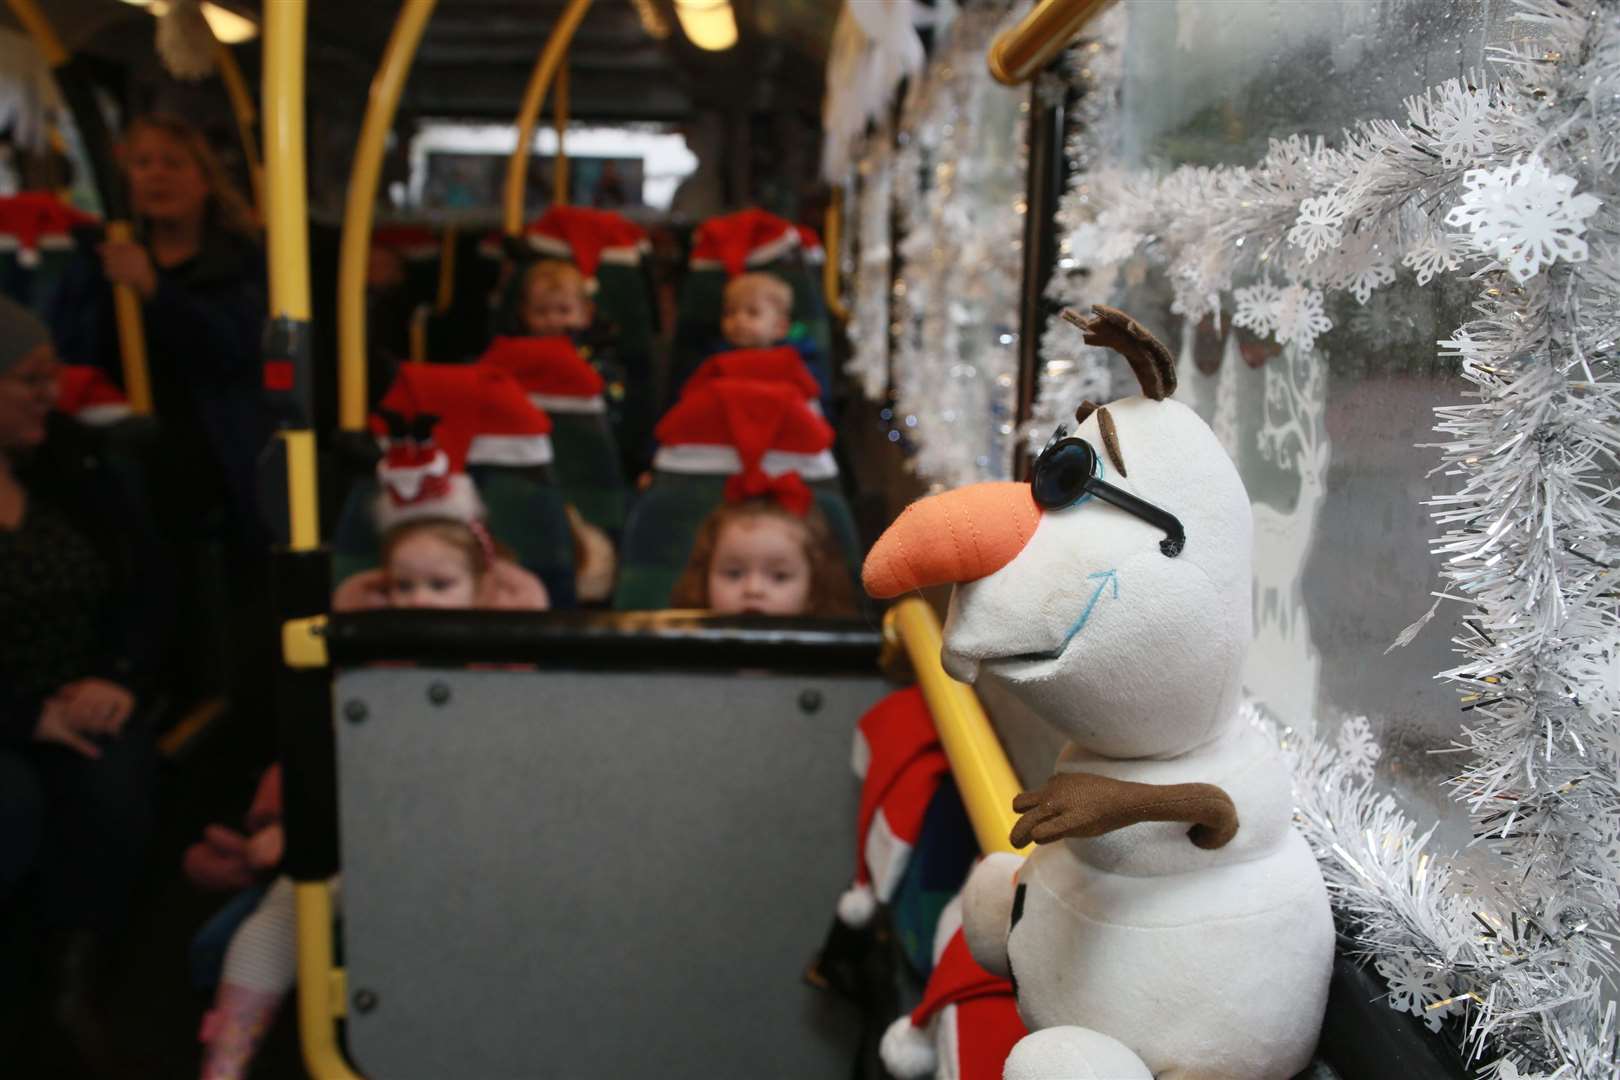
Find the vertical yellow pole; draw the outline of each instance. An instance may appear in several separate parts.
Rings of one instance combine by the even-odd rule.
[[[116,284],[113,289],[116,322],[125,392],[132,412],[150,416],[153,408],[140,299],[130,286]],[[69,64],[69,55],[48,19],[33,0],[9,0],[9,7],[31,36],[43,57],[63,83],[64,96],[89,108],[94,108],[93,98],[72,93],[64,80],[64,68]],[[129,242],[134,238],[129,221],[122,219],[109,197],[106,236],[112,242]],[[97,136],[86,126],[93,121],[100,132],[100,116],[79,116],[80,108],[75,108],[75,115],[88,142]],[[98,152],[111,146],[89,148],[99,171],[114,169],[110,157]],[[117,193],[120,177],[110,175],[96,177],[105,193]],[[89,87],[80,87],[87,96]]]
[[[503,195],[504,233],[511,238],[521,236],[523,226],[524,190],[531,147],[546,90],[551,84],[566,54],[572,38],[590,5],[591,0],[569,0],[546,42],[526,87],[516,122],[517,132],[516,144],[508,164]]]
[[[338,300],[339,372],[339,416],[341,429],[355,433],[364,430],[367,399],[366,371],[365,278],[381,163],[386,141],[411,64],[437,0],[405,0],[371,85],[368,102],[351,170],[340,244]]]
[[[842,226],[844,189],[836,184],[831,190],[825,221],[824,234],[825,259],[823,267],[823,288],[828,311],[840,321],[847,321],[849,313],[841,300],[840,261],[842,242]]]
[[[565,207],[570,202],[569,179],[569,164],[565,143],[570,109],[570,92],[569,69],[566,62],[558,70],[553,89],[553,121],[557,139],[557,148],[554,160],[553,191],[552,205]]]
[[[216,67],[232,108],[249,174],[255,209],[262,222],[265,212],[264,175],[255,128],[258,119],[256,110],[241,69],[230,47],[215,41]]]

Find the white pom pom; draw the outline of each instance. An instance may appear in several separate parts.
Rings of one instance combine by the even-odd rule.
[[[215,39],[197,0],[170,0],[167,11],[159,18],[156,33],[156,50],[166,69],[177,79],[193,81],[202,79],[213,73]]]
[[[927,1032],[912,1025],[909,1015],[902,1015],[887,1028],[880,1042],[880,1056],[887,1070],[895,1077],[907,1080],[928,1076],[934,1072],[937,1062],[937,1054],[931,1037]]]
[[[867,884],[856,884],[842,894],[837,904],[837,913],[841,922],[855,928],[865,927],[871,920],[876,911],[876,898],[871,886]]]

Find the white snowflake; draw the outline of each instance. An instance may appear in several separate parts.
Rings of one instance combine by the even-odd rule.
[[[1473,245],[1501,261],[1516,280],[1525,282],[1558,259],[1580,263],[1588,258],[1588,248],[1584,239],[1585,221],[1602,205],[1600,199],[1590,194],[1572,195],[1577,180],[1569,175],[1552,173],[1538,156],[1516,160],[1509,166],[1490,170],[1474,169],[1465,173],[1463,201],[1446,214],[1446,224],[1469,230]]]
[[[1082,224],[1071,233],[1067,240],[1067,249],[1074,259],[1077,268],[1094,268],[1121,261],[1131,256],[1143,238],[1141,233],[1129,228],[1110,211],[1104,211],[1096,220]]]
[[[1360,304],[1364,306],[1375,290],[1394,281],[1396,274],[1392,263],[1386,259],[1371,262],[1356,269],[1347,275],[1346,286],[1352,293]]]
[[[1312,348],[1317,337],[1331,329],[1333,324],[1325,314],[1322,290],[1299,285],[1291,285],[1282,290],[1276,306],[1276,340],[1283,344],[1294,343],[1304,350]]]
[[[1389,985],[1388,1002],[1391,1008],[1422,1018],[1431,1031],[1439,1031],[1441,1018],[1455,1009],[1455,1002],[1439,1008],[1431,1007],[1451,996],[1448,975],[1415,955],[1395,954],[1375,959],[1374,966]]]
[[[1494,131],[1497,125],[1490,114],[1490,99],[1487,91],[1468,86],[1461,80],[1452,80],[1438,86],[1429,94],[1408,100],[1407,107],[1412,124],[1424,130],[1434,138],[1440,151],[1442,165],[1447,168],[1456,168],[1490,155],[1494,148]]]
[[[1349,718],[1344,721],[1337,736],[1336,745],[1346,767],[1352,774],[1364,782],[1372,779],[1375,766],[1382,753],[1381,748],[1374,737],[1368,717],[1363,715]]]
[[[1451,235],[1437,231],[1432,231],[1402,257],[1402,265],[1415,271],[1419,286],[1424,286],[1439,273],[1454,271],[1460,264],[1460,254]]]
[[[1270,337],[1276,333],[1278,326],[1278,310],[1283,290],[1270,282],[1261,282],[1235,291],[1234,296],[1236,307],[1232,318],[1233,324],[1247,329],[1259,337]]]
[[[1313,261],[1323,252],[1337,248],[1343,240],[1343,224],[1348,208],[1346,200],[1336,189],[1318,197],[1302,201],[1296,222],[1286,236],[1290,244],[1303,248],[1307,261]]]

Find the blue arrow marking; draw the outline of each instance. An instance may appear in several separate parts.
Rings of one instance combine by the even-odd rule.
[[[1061,652],[1078,633],[1084,628],[1101,598],[1104,591],[1111,585],[1114,599],[1118,599],[1120,591],[1117,572],[1114,568],[1089,574],[1088,579],[1098,581],[1097,586],[1087,604],[1076,621],[1068,631],[1057,651]]]

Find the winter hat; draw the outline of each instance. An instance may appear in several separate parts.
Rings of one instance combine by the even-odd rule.
[[[478,361],[510,374],[528,395],[532,404],[545,411],[557,413],[604,413],[606,408],[602,395],[605,383],[601,376],[582,356],[572,340],[564,334],[546,337],[498,336]]]
[[[7,371],[40,346],[50,344],[51,338],[48,328],[30,309],[0,294],[0,374]]]
[[[683,388],[683,393],[717,378],[741,377],[793,385],[807,401],[819,401],[821,390],[819,383],[804,362],[800,351],[790,346],[777,346],[769,348],[729,350],[715,354],[703,362],[688,379]]]
[[[405,522],[429,518],[445,518],[470,524],[483,518],[484,506],[470,477],[465,472],[465,451],[470,440],[453,428],[445,426],[438,415],[419,408],[390,392],[396,401],[381,403],[373,424],[383,426],[383,455],[376,468],[381,491],[373,511],[380,532],[385,532]],[[449,433],[442,443],[437,436],[441,428]]]
[[[0,251],[13,250],[17,252],[17,260],[24,268],[38,265],[41,250],[66,250],[72,247],[71,231],[75,228],[93,223],[96,219],[70,206],[50,192],[34,191],[0,198]]]
[[[799,390],[785,383],[730,377],[710,379],[688,390],[659,423],[654,433],[660,445],[653,462],[655,469],[686,474],[741,474],[759,471],[771,477],[794,471],[807,480],[835,478],[838,469],[830,451],[835,436],[830,426],[810,409]]]
[[[551,463],[553,456],[550,439],[551,423],[546,414],[531,403],[518,382],[506,372],[484,364],[465,365],[412,363],[403,365],[378,409],[408,416],[428,413],[441,419],[432,436],[451,458],[470,465],[532,466]]]
[[[825,262],[826,254],[820,237],[814,229],[802,224],[795,226],[800,239],[800,247],[804,254],[806,262],[813,264],[821,264]]]
[[[894,1021],[880,1041],[880,1055],[889,1072],[902,1080],[937,1075],[963,1080],[999,1080],[1014,1045],[1028,1032],[1019,1015],[1011,983],[982,969],[970,954],[957,917],[957,925],[937,959],[918,1008]]]
[[[921,690],[914,687],[888,694],[861,718],[855,732],[852,765],[862,784],[857,826],[858,856],[853,886],[842,895],[837,906],[839,920],[853,927],[869,923],[877,903],[889,901],[898,886],[921,830],[927,808],[949,768]]]
[[[647,243],[645,231],[619,214],[594,208],[557,206],[550,209],[527,228],[526,235],[529,247],[544,257],[571,260],[587,280],[594,279],[601,263],[635,266],[639,264],[643,248]]]
[[[97,426],[109,425],[128,418],[133,414],[125,394],[101,370],[93,366],[64,364],[59,367],[57,410],[90,425]]]
[[[370,247],[391,251],[410,261],[431,259],[439,256],[441,245],[440,238],[433,230],[417,225],[400,224],[379,226],[373,230],[370,241]]]
[[[724,268],[728,277],[736,277],[748,268],[766,265],[800,248],[800,234],[791,222],[758,209],[748,209],[729,215],[713,218],[701,225],[694,236],[690,267],[696,270]]]

